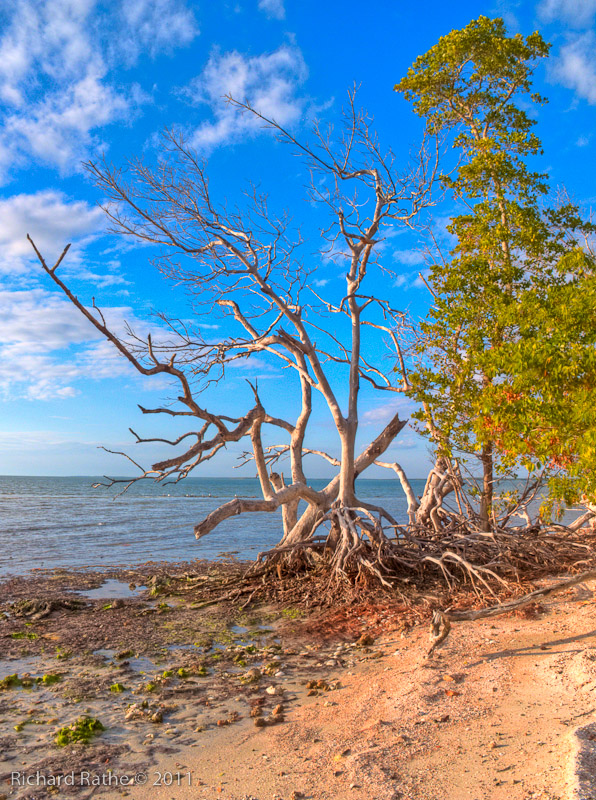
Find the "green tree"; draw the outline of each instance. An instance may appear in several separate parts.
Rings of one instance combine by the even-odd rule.
[[[551,503],[558,500],[568,504],[582,500],[593,506],[596,501],[596,408],[594,402],[596,383],[596,328],[593,311],[596,304],[596,261],[591,243],[596,226],[581,219],[572,205],[567,204],[549,216],[562,252],[548,282],[535,282],[519,296],[517,307],[503,316],[503,323],[516,334],[484,357],[484,368],[491,377],[490,389],[485,399],[486,427],[494,437],[501,452],[511,458],[521,458],[529,467],[536,459],[554,470],[550,483]]]
[[[516,316],[520,295],[536,282],[548,284],[560,254],[557,238],[552,236],[548,218],[541,212],[539,200],[548,192],[544,175],[531,170],[528,161],[541,153],[541,143],[533,131],[535,123],[520,104],[546,102],[531,90],[531,78],[537,62],[548,55],[549,46],[537,32],[525,38],[518,34],[508,38],[503,20],[480,17],[461,30],[451,32],[417,60],[395,88],[413,103],[415,111],[426,120],[427,131],[447,137],[459,159],[453,170],[442,177],[445,187],[452,192],[461,210],[448,227],[456,242],[448,259],[438,259],[431,267],[428,283],[435,300],[422,329],[423,362],[412,380],[412,394],[423,406],[422,417],[439,452],[451,457],[456,451],[477,452],[482,465],[482,485],[480,499],[480,524],[487,528],[492,515],[495,459],[495,440],[487,408],[495,371],[486,367],[486,355],[516,335],[510,321]]]

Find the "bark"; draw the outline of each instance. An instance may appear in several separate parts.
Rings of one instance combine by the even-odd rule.
[[[484,531],[489,531],[493,513],[493,497],[494,485],[493,462],[493,452],[492,443],[488,443],[483,446],[480,458],[482,467],[482,485],[480,501],[479,518],[479,523]]]

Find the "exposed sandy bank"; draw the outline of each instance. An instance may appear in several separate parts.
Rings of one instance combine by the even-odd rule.
[[[120,660],[87,652],[73,655],[62,681],[50,687],[0,692],[0,768],[7,797],[21,798],[106,796],[161,800],[187,797],[267,800],[303,797],[319,800],[406,800],[561,799],[573,797],[574,729],[596,719],[596,606],[590,590],[580,587],[544,603],[541,611],[457,625],[441,652],[429,663],[424,657],[428,642],[426,625],[399,633],[399,617],[388,607],[351,617],[349,626],[312,626],[308,620],[289,620],[287,610],[267,610],[269,629],[255,619],[243,631],[229,627],[234,620],[218,620],[232,632],[221,658],[209,661],[213,646],[204,641],[201,659],[209,675],[166,678],[155,693],[143,688],[166,669],[197,665],[197,653],[175,648],[163,652],[161,664],[151,652]],[[32,676],[55,666],[55,646],[70,619],[70,642],[76,619],[89,613],[84,626],[102,625],[104,645],[119,643],[126,626],[110,631],[100,605],[90,612],[57,612],[38,624],[40,639],[46,641],[28,663]],[[143,771],[149,779],[146,785],[51,788],[10,787],[10,772],[20,769],[27,773],[40,768],[48,775],[91,767],[97,774],[131,775]],[[52,744],[56,727],[86,711],[100,718],[108,729],[89,746],[58,749]],[[172,609],[157,621],[177,640],[193,620],[197,634],[213,623],[197,612]],[[143,614],[145,599],[130,600],[119,624],[156,618],[155,613]],[[26,718],[30,710],[46,722],[14,732],[14,720]],[[353,645],[361,632],[384,630],[371,646]],[[259,681],[244,683],[239,678],[251,668],[261,670],[270,665]],[[152,724],[146,714],[162,709],[163,723]],[[7,624],[2,641],[12,650],[15,644]],[[128,714],[132,703],[149,705],[137,716]],[[117,679],[127,688],[119,695],[109,688]],[[267,725],[255,728],[255,708]],[[311,681],[326,681],[319,689],[307,689]],[[140,671],[135,657],[150,659]],[[156,648],[156,634],[146,640]]]

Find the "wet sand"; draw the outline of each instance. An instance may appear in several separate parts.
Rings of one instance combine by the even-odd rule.
[[[589,587],[579,587],[545,605],[499,619],[457,625],[440,654],[426,661],[428,600],[423,598],[408,615],[398,603],[364,604],[306,614],[298,608],[271,605],[242,609],[239,604],[205,604],[205,584],[237,569],[237,565],[200,564],[108,570],[102,573],[52,571],[3,583],[0,641],[0,798],[88,798],[96,796],[167,800],[190,797],[231,800],[337,800],[441,800],[573,798],[574,728],[596,719],[596,605]],[[60,731],[67,740],[82,717],[102,724],[88,742],[57,746]]]

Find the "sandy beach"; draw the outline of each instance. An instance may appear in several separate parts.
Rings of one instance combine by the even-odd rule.
[[[233,566],[201,564],[163,568],[113,569],[104,573],[50,572],[6,581],[3,587],[0,675],[0,797],[32,799],[103,796],[163,800],[188,797],[240,800],[338,799],[467,800],[471,798],[574,798],[574,754],[579,746],[575,730],[596,719],[596,606],[590,588],[582,586],[541,605],[497,619],[456,625],[443,649],[428,661],[428,611],[437,598],[421,595],[408,613],[397,603],[362,604],[307,613],[298,608],[271,606],[241,609],[238,604],[203,605],[200,586]],[[87,720],[88,742],[72,741],[81,720]]]

